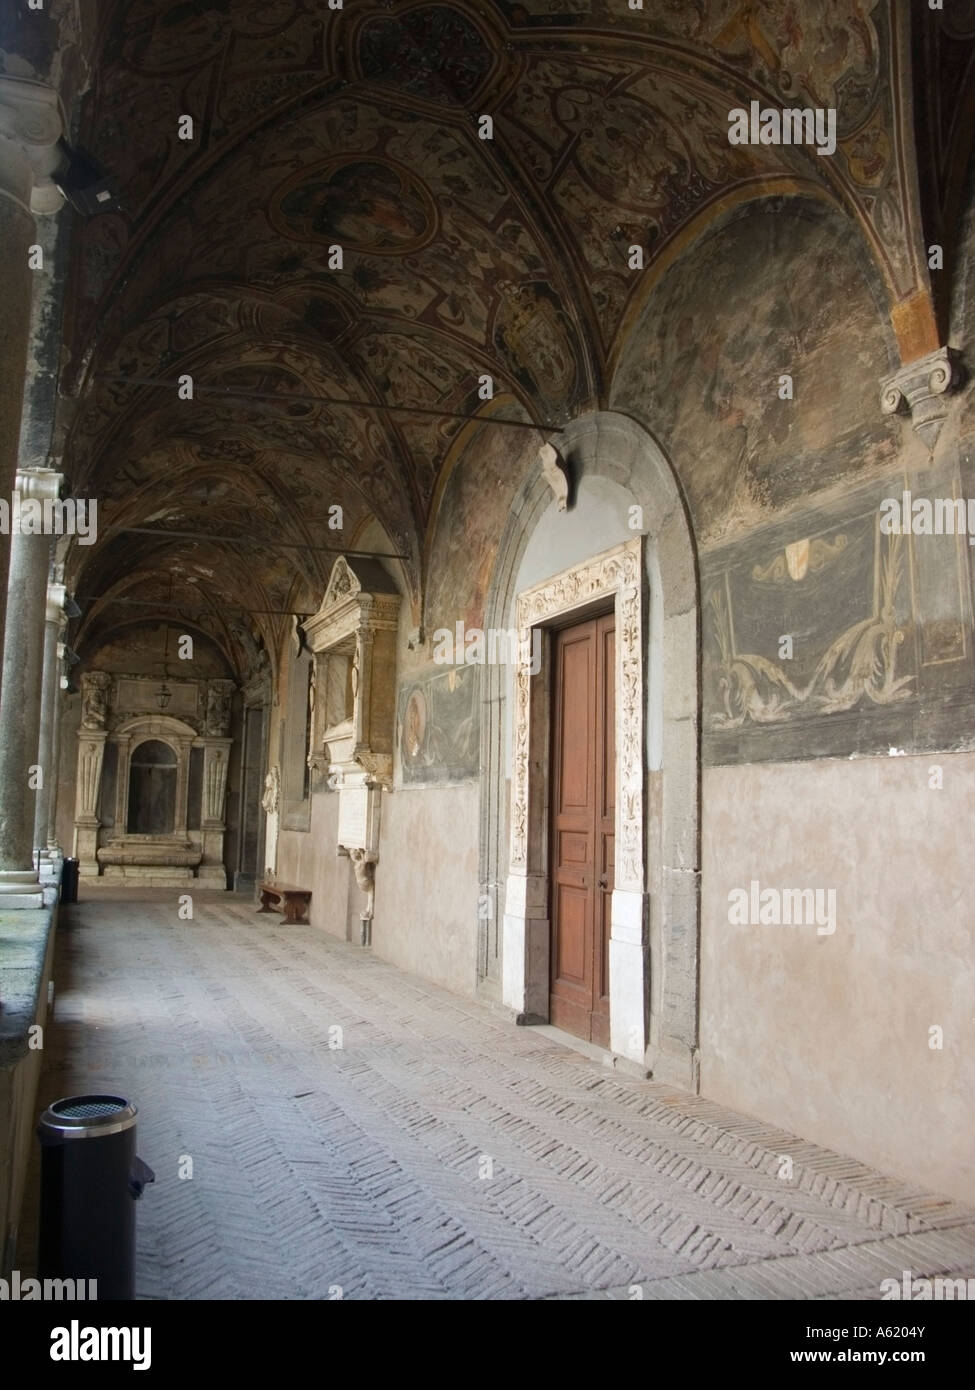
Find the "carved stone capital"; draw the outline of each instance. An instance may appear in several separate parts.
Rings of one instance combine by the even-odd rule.
[[[910,413],[914,429],[929,450],[933,450],[947,414],[947,395],[959,381],[959,371],[949,348],[943,347],[903,367],[882,381],[881,405],[885,414]]]
[[[33,80],[0,74],[0,193],[12,197],[37,214],[51,214],[63,205],[64,197],[55,186],[52,176],[63,159],[57,144],[64,130],[58,95],[52,88]]]
[[[21,500],[58,501],[64,480],[64,476],[55,470],[39,468],[18,470],[16,474],[15,491],[20,494]]]

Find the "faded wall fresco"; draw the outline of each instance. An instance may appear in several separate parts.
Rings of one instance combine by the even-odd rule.
[[[969,551],[966,535],[886,535],[881,528],[882,501],[910,490],[915,498],[963,496],[964,481],[957,467],[947,466],[916,473],[895,473],[838,501],[802,513],[707,554],[702,560],[704,732],[705,760],[710,763],[786,760],[975,745]]]
[[[712,545],[769,520],[807,495],[890,467],[897,454],[899,427],[879,409],[879,380],[895,367],[867,266],[853,232],[813,204],[768,201],[703,238],[674,264],[652,294],[621,358],[610,403],[642,420],[664,446],[684,486],[700,546]],[[793,376],[793,400],[779,398],[781,375]]]
[[[425,625],[428,632],[463,621],[467,627],[479,627],[483,620],[485,600],[491,583],[497,547],[508,517],[511,501],[527,471],[536,464],[541,437],[495,425],[480,429],[457,460],[444,489],[436,519],[426,585]]]
[[[468,779],[477,773],[479,748],[478,694],[480,681],[480,669],[474,665],[451,668],[438,668],[403,684],[399,692],[397,712],[397,738],[400,754],[403,785],[436,784]]]
[[[161,677],[165,674],[188,678],[225,677],[230,674],[226,661],[213,643],[199,632],[193,634],[193,660],[180,660],[178,654],[180,637],[186,630],[185,625],[154,623],[133,625],[117,630],[116,635],[85,652],[84,669],[101,670]]]
[[[539,436],[494,425],[479,429],[455,462],[440,499],[428,564],[424,618],[425,644],[415,652],[400,649],[396,740],[401,780],[404,785],[439,784],[467,780],[477,774],[479,763],[479,697],[482,669],[476,665],[451,667],[433,664],[433,637],[439,628],[454,632],[459,621],[467,630],[481,628],[499,543],[515,492],[537,456]]]
[[[678,474],[696,527],[701,571],[704,757],[711,764],[975,747],[971,550],[964,536],[886,536],[879,529],[880,503],[890,496],[975,497],[975,468],[963,439],[975,429],[971,392],[952,397],[948,422],[932,461],[905,418],[885,417],[880,407],[880,379],[896,366],[872,271],[850,233],[821,207],[793,202],[752,207],[690,249],[653,293],[622,354],[611,403],[644,422],[661,442]],[[480,625],[498,547],[515,487],[535,460],[529,442],[485,430],[460,457],[443,492],[428,561],[425,628]],[[450,685],[443,669],[429,666],[429,645],[402,663],[397,738],[403,783],[428,784],[467,778],[476,772],[478,707],[473,682]],[[963,356],[975,333],[975,223],[968,213],[951,338]],[[779,376],[792,375],[794,399],[780,399]]]

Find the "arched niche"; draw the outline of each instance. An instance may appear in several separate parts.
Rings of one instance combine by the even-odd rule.
[[[126,836],[138,835],[186,837],[191,808],[189,803],[192,751],[199,738],[195,729],[183,720],[160,713],[126,720],[108,735],[108,742],[117,749],[116,760],[114,807],[114,827]],[[139,770],[139,751],[148,748],[166,748],[173,758],[172,823],[167,830],[137,831],[130,826],[129,815],[131,800],[133,772]],[[193,778],[196,786],[202,786],[199,776]]]
[[[207,698],[201,732],[186,720],[160,712],[106,720],[100,707],[79,734],[79,765],[75,833],[76,850],[84,877],[102,876],[107,880],[179,884],[192,880],[214,887],[226,888],[226,874],[223,864],[224,815],[231,737],[212,731],[226,727],[224,704],[230,682],[217,681],[214,699]],[[165,824],[157,819],[131,818],[134,792],[137,806],[143,799],[139,783],[153,784],[167,785],[164,795]]]
[[[178,758],[174,748],[160,739],[145,739],[132,748],[129,764],[129,789],[125,828],[127,834],[165,835],[174,833],[176,819],[176,793]]]

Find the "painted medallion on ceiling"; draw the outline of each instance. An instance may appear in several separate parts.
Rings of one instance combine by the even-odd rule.
[[[438,226],[434,200],[418,178],[392,160],[375,158],[333,158],[311,169],[301,170],[280,187],[272,200],[271,221],[282,234],[296,241],[336,243],[345,249],[377,255],[400,255],[419,250],[431,240]]]

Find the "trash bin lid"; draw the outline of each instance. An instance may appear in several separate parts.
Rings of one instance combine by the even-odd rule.
[[[38,1128],[40,1137],[57,1135],[62,1138],[103,1137],[130,1129],[136,1122],[137,1106],[117,1096],[95,1094],[64,1098],[50,1105],[42,1116]]]

